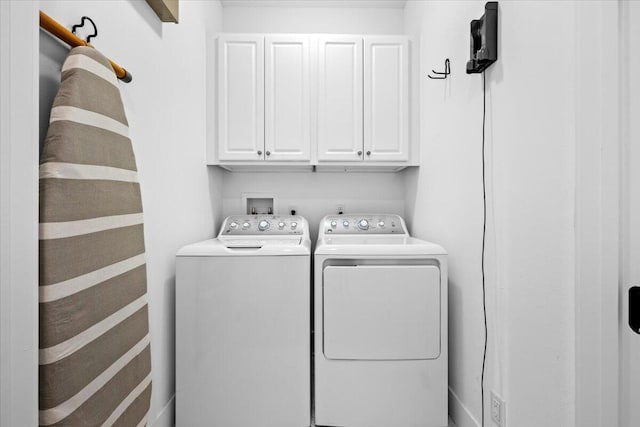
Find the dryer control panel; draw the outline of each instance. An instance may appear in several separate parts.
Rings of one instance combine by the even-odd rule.
[[[263,235],[280,236],[303,235],[308,227],[306,220],[302,216],[290,215],[239,215],[227,217],[223,223],[219,236],[246,236]]]
[[[351,214],[347,215],[330,215],[323,218],[320,230],[325,236],[331,235],[344,234],[388,235],[392,234],[401,235],[409,235],[405,223],[399,215],[389,214]]]

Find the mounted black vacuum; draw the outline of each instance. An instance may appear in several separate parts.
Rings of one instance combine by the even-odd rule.
[[[485,13],[479,20],[472,20],[470,25],[471,31],[470,59],[467,63],[466,70],[467,74],[476,73],[480,73],[497,60],[498,54],[497,36],[498,24],[498,2],[487,2],[485,6]]]

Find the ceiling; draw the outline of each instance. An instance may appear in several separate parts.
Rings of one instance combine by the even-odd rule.
[[[222,5],[226,7],[292,7],[324,7],[375,8],[403,8],[408,0],[221,0]]]

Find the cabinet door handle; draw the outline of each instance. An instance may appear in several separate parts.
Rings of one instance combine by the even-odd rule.
[[[270,151],[266,151],[265,154],[268,156],[270,156],[271,152]]]
[[[360,156],[362,155],[362,151],[358,151],[357,153],[359,157]]]
[[[629,288],[628,313],[629,318],[628,321],[629,325],[632,330],[640,335],[640,286],[633,286]]]
[[[262,151],[260,150],[258,150],[257,153],[258,155],[262,155]]]
[[[367,151],[366,153],[368,157],[369,156],[371,155],[371,151]]]

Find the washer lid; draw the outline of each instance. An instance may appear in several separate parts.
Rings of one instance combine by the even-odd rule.
[[[310,243],[308,223],[302,216],[290,215],[236,215],[228,217],[224,220],[217,238],[189,245],[184,247],[178,251],[177,256],[275,256],[310,255],[311,241]]]
[[[250,238],[236,239],[224,239],[220,238],[220,241],[228,248],[261,248],[269,245],[274,246],[296,246],[300,245],[302,239],[299,237],[294,238],[286,239],[254,239]]]
[[[254,239],[216,239],[212,239],[188,245],[180,249],[177,254],[178,257],[211,257],[216,256],[220,257],[253,256],[309,256],[311,252],[310,249],[310,241],[298,237],[294,239],[256,239],[254,235]]]

